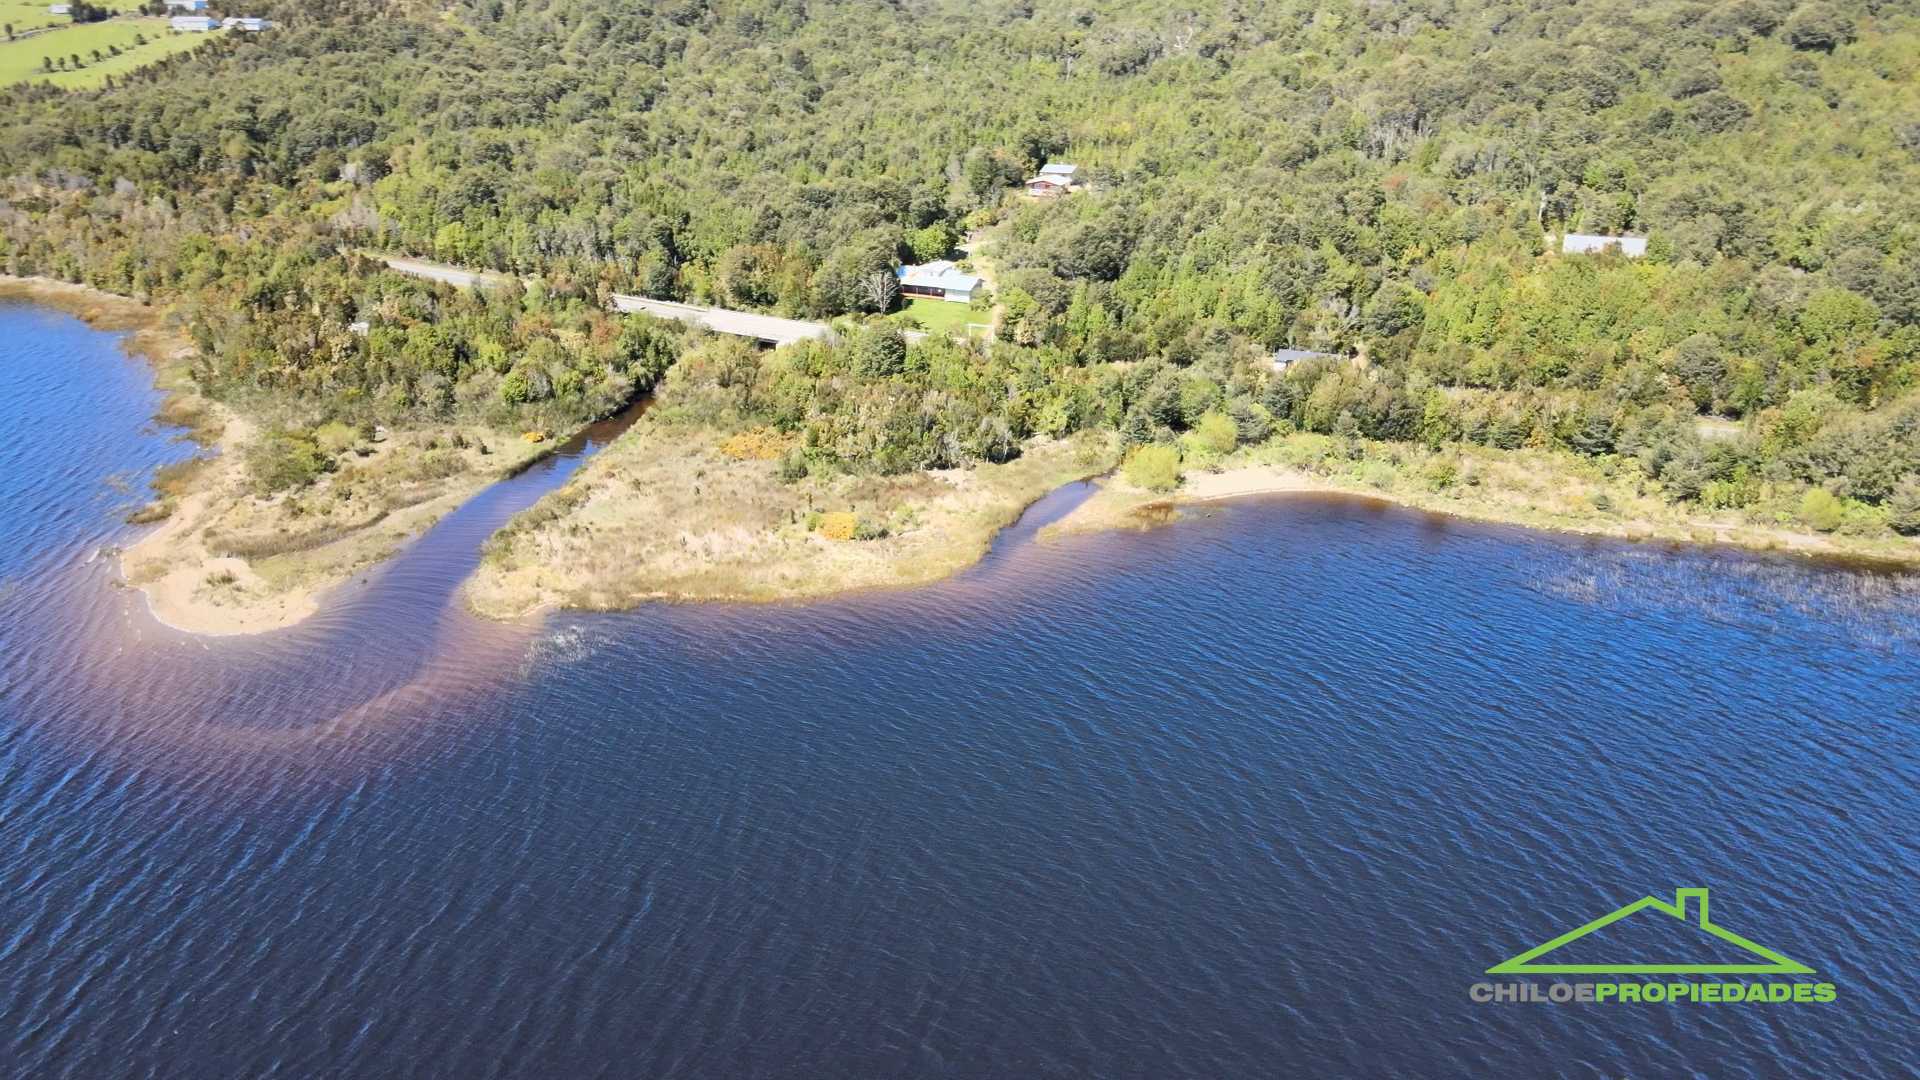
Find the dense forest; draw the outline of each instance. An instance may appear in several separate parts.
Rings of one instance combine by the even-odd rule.
[[[871,279],[985,226],[995,235],[1003,340],[988,346],[906,342],[882,326],[771,358],[742,353],[742,392],[778,384],[759,409],[807,438],[818,465],[893,471],[1011,456],[1027,436],[1112,427],[1135,443],[1167,443],[1224,415],[1245,441],[1287,428],[1385,440],[1555,448],[1628,460],[1669,495],[1715,507],[1747,507],[1775,489],[1819,489],[1824,527],[1920,529],[1920,14],[1886,0],[1469,0],[1381,3],[1124,0],[469,0],[446,7],[319,0],[270,8],[281,31],[220,40],[95,93],[26,86],[0,94],[0,266],[177,304],[204,353],[196,375],[213,394],[296,403],[316,416],[425,422],[462,412],[502,423],[595,416],[653,380],[679,346],[673,332],[601,313],[614,289],[812,317],[876,314],[892,300]],[[395,279],[355,251],[415,254],[539,279],[526,294],[474,297]],[[1092,190],[1041,203],[1012,194],[1043,160],[1079,163]],[[1559,255],[1561,231],[1646,235],[1646,257]],[[1264,357],[1282,345],[1352,356],[1274,372]]]

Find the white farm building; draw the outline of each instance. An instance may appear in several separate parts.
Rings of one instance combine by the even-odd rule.
[[[1562,240],[1561,250],[1565,254],[1595,254],[1614,249],[1626,257],[1640,257],[1646,254],[1648,241],[1647,237],[1613,236],[1586,234],[1566,234]]]

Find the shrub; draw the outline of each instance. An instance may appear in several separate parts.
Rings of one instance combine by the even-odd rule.
[[[796,438],[766,427],[758,427],[749,430],[738,432],[724,440],[719,447],[721,453],[735,460],[769,461],[779,459],[795,446]]]
[[[1359,478],[1364,484],[1379,490],[1390,490],[1394,485],[1398,473],[1393,465],[1382,461],[1367,461],[1360,466],[1358,472]]]
[[[1128,456],[1123,467],[1123,473],[1128,482],[1151,491],[1169,491],[1177,487],[1181,480],[1180,455],[1174,447],[1160,444],[1136,447]]]
[[[1459,479],[1459,469],[1457,463],[1449,458],[1439,458],[1430,462],[1422,471],[1422,478],[1431,492],[1443,492],[1455,486]]]
[[[1704,485],[1699,494],[1699,501],[1710,509],[1733,509],[1751,505],[1759,499],[1759,486],[1745,475],[1740,475],[1730,479],[1712,481]],[[1744,474],[1744,468],[1738,472]]]
[[[908,350],[905,339],[896,329],[885,327],[874,327],[862,330],[855,337],[851,347],[852,365],[856,373],[868,377],[888,377],[900,374],[904,369]]]
[[[500,398],[506,405],[515,406],[527,403],[533,398],[533,388],[531,380],[523,372],[513,371],[500,383],[499,394]]]
[[[1219,455],[1231,453],[1237,447],[1239,434],[1237,424],[1224,412],[1214,411],[1203,415],[1193,431],[1196,441],[1205,449]]]
[[[1817,531],[1830,532],[1839,527],[1845,516],[1845,507],[1843,502],[1831,492],[1823,488],[1812,488],[1805,493],[1800,504],[1799,515],[1803,522]]]
[[[160,468],[151,483],[153,490],[161,496],[169,498],[183,496],[190,493],[195,482],[213,460],[209,457],[198,456],[181,461],[172,463]]]
[[[854,539],[858,525],[857,515],[850,511],[837,511],[820,514],[817,530],[822,536],[832,540],[849,540]]]
[[[413,479],[424,481],[443,479],[466,472],[469,467],[464,456],[450,449],[434,449],[420,455],[413,461],[409,470]]]
[[[779,463],[777,474],[780,481],[784,483],[793,483],[806,478],[810,473],[810,467],[804,453],[798,449],[794,449],[782,456]]]
[[[311,438],[284,431],[273,431],[268,433],[248,451],[247,467],[250,480],[257,494],[266,495],[307,486],[333,467],[333,463]]]
[[[134,525],[148,524],[168,518],[173,510],[173,504],[166,500],[154,500],[129,513],[125,520],[127,524]]]
[[[1903,535],[1920,535],[1920,477],[1908,476],[1897,485],[1888,502],[1888,523],[1897,532]]]
[[[1241,397],[1229,402],[1227,413],[1235,426],[1238,441],[1243,444],[1256,444],[1264,441],[1274,432],[1273,418],[1266,408],[1246,397]]]
[[[1856,30],[1853,21],[1838,10],[1823,4],[1812,4],[1798,10],[1787,21],[1784,34],[1785,40],[1796,49],[1802,50],[1831,52],[1839,46],[1855,40]]]
[[[334,421],[322,425],[314,430],[312,437],[314,442],[325,452],[336,454],[352,449],[359,441],[359,430],[342,422]]]
[[[1290,438],[1281,448],[1279,456],[1282,463],[1298,469],[1319,472],[1334,450],[1334,441],[1323,435],[1307,434]]]

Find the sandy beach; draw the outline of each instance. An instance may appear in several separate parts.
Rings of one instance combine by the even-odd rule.
[[[1540,453],[1475,450],[1461,453],[1472,481],[1439,488],[1412,479],[1435,455],[1399,448],[1399,471],[1373,473],[1371,482],[1359,478],[1358,470],[1340,465],[1327,472],[1271,460],[1286,444],[1258,447],[1227,458],[1219,469],[1189,472],[1172,492],[1151,492],[1133,486],[1117,475],[1103,478],[1101,491],[1040,534],[1043,539],[1107,529],[1152,527],[1178,520],[1181,507],[1251,496],[1323,493],[1369,498],[1474,521],[1620,539],[1727,545],[1757,550],[1872,561],[1895,565],[1920,565],[1920,538],[1860,537],[1820,533],[1750,520],[1736,513],[1699,511],[1643,492],[1627,479],[1603,477],[1590,463]]]

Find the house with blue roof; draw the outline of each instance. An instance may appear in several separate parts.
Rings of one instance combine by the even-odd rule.
[[[981,287],[982,279],[978,276],[961,272],[953,262],[943,260],[924,264],[900,267],[896,272],[903,296],[929,298],[961,303],[971,303]]]

